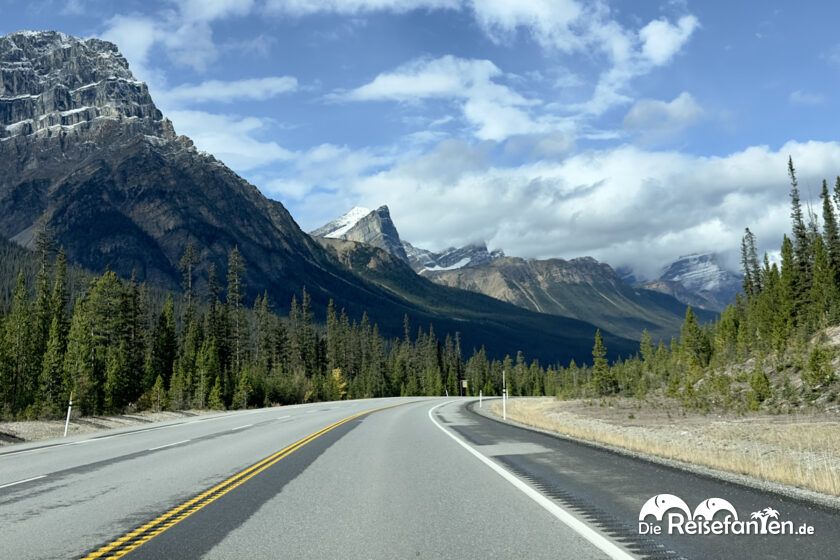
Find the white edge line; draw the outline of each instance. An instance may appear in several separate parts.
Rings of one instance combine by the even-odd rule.
[[[43,475],[39,476],[33,477],[2,485],[0,485],[0,489],[28,482],[44,478],[46,477],[46,475]]]
[[[248,424],[240,426],[230,429],[230,431],[234,431],[246,428],[253,426],[253,424]]]
[[[161,449],[177,445],[191,441],[192,440],[186,439],[188,440],[184,440],[176,442],[175,442],[160,446],[147,449],[149,450],[147,451],[152,451]]]
[[[457,401],[448,401],[437,405],[428,410],[428,415],[431,421],[442,431],[519,490],[608,556],[615,560],[634,560],[633,556],[629,554],[551,500],[531,487],[507,470],[480,453],[454,434],[444,428],[433,416],[433,411],[439,407]]]
[[[277,420],[278,420],[286,418],[290,418],[292,416],[288,415],[284,415],[286,416],[281,416],[274,419]]]

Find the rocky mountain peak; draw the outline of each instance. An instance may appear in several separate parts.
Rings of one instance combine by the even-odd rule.
[[[384,205],[372,211],[361,207],[355,207],[340,217],[311,232],[312,236],[353,241],[368,244],[382,249],[408,263],[409,259],[397,230],[391,218],[389,208]]]
[[[125,59],[114,44],[96,38],[80,39],[55,31],[23,31],[0,37],[0,140],[33,134],[51,135],[72,132],[79,127],[86,128],[93,122],[104,119],[138,121],[146,125],[147,133],[167,137],[174,137],[174,132],[162,122],[162,116],[150,97],[146,84],[134,78]]]

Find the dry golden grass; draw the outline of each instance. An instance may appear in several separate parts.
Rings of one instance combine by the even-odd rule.
[[[638,405],[590,406],[577,401],[558,401],[554,399],[511,399],[507,407],[508,418],[524,424],[585,440],[609,445],[641,453],[780,483],[835,496],[840,495],[840,422],[832,418],[812,416],[756,416],[737,418],[727,418],[690,414],[676,418],[659,410],[639,410]],[[501,402],[491,403],[491,411],[501,416]]]

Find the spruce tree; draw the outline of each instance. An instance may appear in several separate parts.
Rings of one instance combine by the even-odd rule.
[[[596,329],[594,344],[592,352],[593,361],[592,370],[592,381],[597,395],[612,395],[617,391],[618,387],[617,383],[609,366],[607,359],[607,350],[604,344],[600,329]]]
[[[822,186],[821,195],[823,207],[822,209],[823,225],[823,238],[828,254],[829,261],[836,283],[840,278],[840,228],[838,228],[837,215],[828,188],[827,181],[823,179]]]
[[[743,285],[745,293],[748,297],[756,296],[762,290],[761,281],[761,274],[757,255],[756,240],[754,234],[746,227],[742,241],[741,254],[742,264],[744,272],[744,278]]]
[[[243,365],[245,337],[244,329],[243,304],[244,295],[243,286],[243,276],[245,269],[245,265],[238,248],[234,247],[228,254],[227,291],[226,299],[229,317],[231,321],[231,338],[232,364],[234,375],[238,375]]]
[[[36,350],[33,345],[35,333],[31,327],[31,308],[24,275],[22,269],[18,275],[12,298],[11,308],[4,322],[2,343],[5,348],[5,360],[0,366],[4,372],[2,376],[2,382],[5,389],[5,405],[13,413],[21,413],[34,399],[37,385],[40,362],[40,356],[36,355]]]
[[[177,354],[177,338],[173,296],[170,292],[165,299],[163,308],[158,317],[151,341],[151,357],[150,368],[146,372],[147,386],[150,380],[156,380],[157,376],[161,376],[166,388],[173,373],[173,368]]]
[[[789,158],[788,171],[791,183],[790,197],[791,201],[791,212],[794,260],[795,264],[794,286],[795,294],[795,305],[799,308],[803,306],[807,297],[807,293],[810,288],[810,272],[811,252],[808,229],[805,223],[796,174],[791,157]]]

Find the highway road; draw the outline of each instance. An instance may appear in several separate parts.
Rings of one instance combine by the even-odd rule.
[[[471,410],[476,404],[466,399],[384,399],[322,403],[236,412],[64,440],[14,446],[0,450],[0,558],[200,558],[221,559],[244,558],[564,558],[585,560],[599,558],[826,558],[840,550],[837,512],[778,496],[698,476],[487,419]],[[638,510],[652,496],[665,493],[681,496],[692,508],[706,498],[726,498],[742,512],[773,506],[783,517],[813,524],[814,536],[638,536]]]

